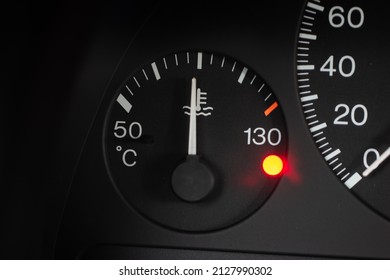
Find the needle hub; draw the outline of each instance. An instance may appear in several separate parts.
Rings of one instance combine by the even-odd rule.
[[[188,155],[185,162],[181,163],[174,171],[172,177],[172,187],[176,195],[183,200],[189,202],[197,202],[203,199],[213,190],[215,183],[215,179],[213,174],[208,166],[204,162],[200,161],[199,156],[193,155]]]

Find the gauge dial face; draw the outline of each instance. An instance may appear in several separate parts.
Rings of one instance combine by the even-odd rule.
[[[302,17],[297,42],[297,70],[298,90],[303,112],[313,139],[325,161],[344,186],[377,212],[390,219],[390,109],[390,84],[389,80],[390,60],[388,54],[390,47],[390,29],[385,1],[380,1],[373,5],[366,1],[318,1],[312,0],[307,2]]]
[[[145,217],[163,226],[184,231],[208,231],[223,228],[238,222],[257,210],[271,194],[282,175],[286,156],[287,139],[284,118],[279,104],[272,90],[260,76],[242,63],[227,56],[203,52],[182,52],[169,54],[151,61],[129,76],[113,97],[106,119],[104,135],[104,147],[107,167],[115,186],[125,200]],[[281,160],[265,160],[272,155]]]

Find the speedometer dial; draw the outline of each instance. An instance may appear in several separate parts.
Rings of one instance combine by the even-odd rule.
[[[105,148],[106,162],[114,184],[127,202],[145,216],[160,224],[171,228],[188,231],[208,231],[228,226],[241,220],[251,214],[261,206],[272,192],[282,175],[287,143],[285,124],[281,109],[274,93],[262,78],[247,66],[227,56],[199,51],[174,53],[158,58],[145,64],[142,68],[130,75],[113,98],[111,107],[107,115],[105,134]]]
[[[390,83],[389,79],[390,61],[388,54],[390,47],[390,28],[385,1],[378,1],[373,6],[367,1],[318,1],[312,0],[307,2],[302,17],[297,42],[297,71],[298,91],[303,111],[310,133],[322,156],[344,187],[350,190],[363,201],[383,215],[390,218],[390,136]]]

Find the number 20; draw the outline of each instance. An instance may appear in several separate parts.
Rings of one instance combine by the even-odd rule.
[[[356,126],[362,126],[367,122],[368,116],[368,112],[367,108],[363,105],[362,104],[358,104],[352,107],[351,111],[350,108],[347,104],[338,104],[335,108],[335,112],[344,111],[340,115],[336,117],[333,123],[335,125],[349,125],[349,122],[345,119],[349,114],[353,124]],[[362,117],[359,121],[357,118],[357,113],[359,110],[362,114]]]

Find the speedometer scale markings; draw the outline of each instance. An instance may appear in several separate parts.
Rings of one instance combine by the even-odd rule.
[[[383,1],[375,10],[367,9],[367,1],[359,0],[355,2],[330,0],[308,0],[304,8],[297,37],[296,62],[298,92],[307,125],[313,139],[321,155],[343,185],[378,213],[390,218],[389,160],[384,156],[390,144],[390,117],[388,108],[390,85],[388,81],[390,62],[386,55],[390,49],[389,42],[382,39],[390,37],[388,17],[381,7],[387,4]],[[381,157],[385,158],[377,169],[376,165]],[[368,176],[362,175],[372,173]]]
[[[226,227],[243,219],[258,209],[271,194],[283,173],[283,162],[286,158],[287,135],[281,107],[273,91],[261,77],[248,66],[228,56],[200,51],[173,53],[146,63],[127,78],[115,95],[107,115],[104,135],[106,163],[114,185],[129,204],[150,220],[170,228],[186,231],[209,231]],[[263,162],[272,155],[280,160],[267,160],[265,172]]]
[[[310,87],[310,78],[298,80],[298,87],[300,91],[299,94],[303,96],[300,99],[302,103],[310,107],[314,105],[313,101],[317,100],[319,98],[318,94],[311,94],[313,91],[303,91],[301,90]],[[298,58],[300,54],[309,57],[310,46],[310,41],[317,40],[317,35],[310,33],[299,33],[298,48]],[[326,122],[318,124],[319,120],[318,120],[315,108],[311,108],[309,112],[307,109],[305,114],[311,114],[305,120],[310,120],[309,127],[310,132],[316,137],[321,136],[318,132],[322,132],[327,126]],[[314,26],[315,17],[312,15],[317,13],[315,11],[324,12],[324,7],[309,1],[305,10],[305,20],[311,22],[301,25],[307,25]],[[306,64],[297,64],[297,76],[310,75],[309,71],[315,70],[316,68],[314,64],[309,64],[309,60],[305,60]],[[328,145],[328,143],[325,145],[320,145],[319,148],[324,156],[325,160],[331,158],[335,155],[340,153],[339,149],[334,150],[328,147],[324,151],[324,147]],[[338,164],[335,170],[342,170],[337,174],[340,175],[346,170],[342,169],[343,164]],[[312,30],[302,27],[305,32],[312,32]],[[325,141],[327,137],[322,137],[320,141]],[[302,63],[302,61],[298,59],[297,63]],[[307,15],[311,13],[311,16]]]

